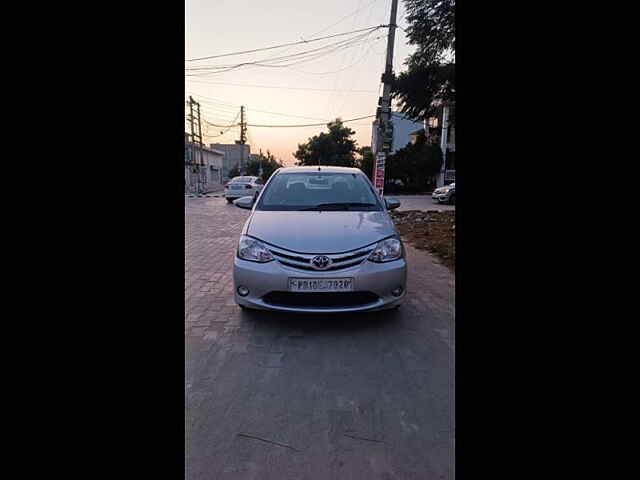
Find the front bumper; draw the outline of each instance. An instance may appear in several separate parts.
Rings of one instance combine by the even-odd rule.
[[[439,194],[433,193],[432,196],[432,200],[437,202],[448,201],[449,199],[449,194],[447,193],[437,193]]]
[[[276,260],[266,263],[257,263],[243,260],[235,257],[234,262],[234,289],[235,301],[240,305],[256,309],[291,312],[326,313],[369,311],[376,311],[394,307],[400,304],[406,295],[406,262],[404,258],[390,262],[380,264],[365,260],[360,264],[343,270],[327,272],[316,272],[304,271],[288,267],[281,264]],[[308,307],[273,305],[264,301],[263,297],[271,292],[288,292],[289,277],[315,279],[352,277],[354,284],[354,291],[371,292],[379,297],[375,302],[357,306]],[[244,298],[237,293],[237,288],[241,285],[247,287],[250,293]],[[404,290],[399,297],[394,296],[391,291],[399,286]],[[323,295],[323,293],[314,293],[314,295]]]

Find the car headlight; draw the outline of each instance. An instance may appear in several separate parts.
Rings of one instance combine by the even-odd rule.
[[[243,235],[240,239],[237,253],[238,257],[244,260],[252,261],[261,263],[265,263],[273,260],[274,258],[267,248],[265,247],[263,243],[255,239]]]
[[[387,262],[401,258],[402,254],[402,245],[399,239],[394,237],[392,237],[381,241],[380,240],[368,258],[371,261],[378,263]]]

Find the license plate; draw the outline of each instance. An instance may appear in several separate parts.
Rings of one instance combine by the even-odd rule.
[[[296,292],[334,292],[353,291],[353,278],[342,278],[320,279],[298,278],[289,278],[289,291]]]
[[[243,186],[239,185],[231,185],[230,188],[236,190],[243,188]]]

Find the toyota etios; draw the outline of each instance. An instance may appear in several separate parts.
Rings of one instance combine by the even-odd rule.
[[[392,199],[381,199],[366,176],[358,168],[320,167],[282,167],[272,175],[260,194],[234,201],[237,206],[253,210],[243,228],[234,262],[234,280],[235,300],[243,308],[301,312],[341,312],[368,311],[397,307],[406,294],[406,262],[403,244],[387,211],[399,207],[399,202]]]

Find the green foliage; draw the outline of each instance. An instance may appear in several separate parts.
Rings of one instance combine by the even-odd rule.
[[[419,65],[401,74],[394,79],[392,90],[394,98],[398,100],[401,106],[401,111],[408,117],[414,120],[421,120],[436,115],[437,109],[434,100],[451,101],[455,99],[455,64],[451,63],[443,65],[439,64]]]
[[[371,147],[362,147],[358,149],[358,153],[360,156],[355,165],[362,170],[372,182],[373,180],[373,174],[374,156]]]
[[[407,191],[424,191],[429,187],[431,178],[439,172],[442,166],[443,159],[443,155],[439,145],[428,143],[422,134],[415,144],[409,144],[388,157],[386,161],[386,168],[385,177],[389,180],[401,180],[404,186],[403,189]]]
[[[250,176],[260,176],[260,166],[263,172],[261,178],[265,183],[276,169],[283,167],[283,163],[278,160],[267,150],[266,155],[260,154],[257,159],[250,160],[246,169],[246,174]]]
[[[357,150],[356,142],[350,138],[355,132],[349,128],[344,126],[339,118],[334,121],[327,124],[328,133],[323,132],[318,135],[309,138],[306,143],[298,145],[298,149],[294,154],[298,166],[311,166],[316,165],[339,166],[351,167],[355,166],[355,154]]]
[[[392,83],[392,97],[400,102],[401,111],[414,120],[421,120],[433,115],[435,111],[432,105],[435,100],[454,101],[455,86],[455,0],[405,0],[408,26],[406,30],[409,44],[416,46],[416,51],[404,61],[408,69],[397,76]]]
[[[406,18],[408,25],[406,31],[409,44],[417,46],[416,51],[405,61],[409,67],[421,65],[448,63],[451,56],[455,56],[455,0],[405,0]]]

